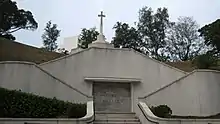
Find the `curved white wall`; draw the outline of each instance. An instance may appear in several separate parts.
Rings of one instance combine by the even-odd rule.
[[[1,62],[0,65],[0,87],[6,88],[9,89],[15,89],[20,90],[24,92],[28,92],[42,96],[48,97],[51,98],[55,97],[58,99],[66,101],[76,102],[85,103],[88,99],[86,96],[80,93],[73,89],[73,87],[63,84],[65,83],[56,78],[51,75],[37,66],[31,63],[17,62]]]
[[[145,99],[145,102],[149,105],[153,105],[153,106],[157,105],[166,104],[172,109],[174,115],[179,115],[186,116],[190,115],[195,116],[206,116],[213,115],[219,113],[220,113],[220,96],[219,98],[220,92],[220,72],[216,71],[200,70],[198,70],[193,72],[187,76],[175,82],[171,85],[149,96]]]

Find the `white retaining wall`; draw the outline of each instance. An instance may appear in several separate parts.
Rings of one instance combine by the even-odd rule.
[[[32,93],[38,95],[47,97],[51,98],[56,97],[57,99],[78,103],[86,103],[91,97],[84,94],[73,87],[53,76],[52,75],[36,65],[32,63],[22,62],[1,62],[0,65],[0,87],[1,87],[14,90],[14,89],[23,91],[24,92]]]
[[[197,70],[183,77],[169,85],[147,96],[139,98],[150,106],[154,106],[164,104],[168,105],[172,110],[174,115],[189,116],[205,116],[214,115],[218,113],[220,113],[220,96],[219,98],[220,92],[220,72],[218,71],[206,70]]]

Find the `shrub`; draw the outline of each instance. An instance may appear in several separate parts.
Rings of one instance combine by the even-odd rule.
[[[3,118],[46,118],[67,117],[76,118],[83,117],[86,113],[86,105],[84,104],[75,104],[68,102],[61,101],[54,98],[53,99],[39,96],[28,93],[24,93],[20,91],[11,90],[3,89],[5,88],[0,88],[0,117]]]
[[[167,118],[171,117],[172,113],[172,110],[166,105],[160,105],[155,107],[153,106],[150,108],[154,115],[159,116],[157,117]]]
[[[217,64],[218,60],[216,56],[215,56],[211,53],[208,52],[205,54],[200,55],[193,60],[193,64],[199,69],[209,69],[210,67],[217,66]]]

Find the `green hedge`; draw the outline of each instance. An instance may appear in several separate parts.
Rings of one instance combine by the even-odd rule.
[[[31,94],[13,90],[9,90],[2,88],[0,88],[0,118],[54,118],[61,117],[76,118],[83,117],[86,113],[86,104],[75,104],[68,102],[61,101],[54,98],[52,99],[39,96]]]
[[[210,69],[213,67],[219,66],[218,65],[218,57],[212,53],[208,52],[207,53],[197,56],[192,62],[193,66],[194,65],[199,69]],[[214,69],[216,68],[213,68],[213,70]]]

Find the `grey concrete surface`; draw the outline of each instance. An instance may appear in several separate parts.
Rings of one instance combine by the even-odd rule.
[[[86,95],[79,91],[75,88],[71,86],[59,79],[55,77],[54,77],[44,70],[36,65],[32,63],[24,62],[1,62],[0,65],[0,87],[1,87],[13,90],[15,89],[30,93],[51,98],[56,97],[56,98],[61,100],[73,102],[85,103],[90,99],[91,101],[92,97]]]
[[[207,116],[214,115],[218,113],[220,113],[220,96],[219,98],[220,90],[220,76],[220,72],[218,71],[204,70],[195,70],[195,71],[178,80],[154,93],[149,95],[144,98],[140,98],[143,100],[149,105],[156,105],[165,104],[169,106],[172,110],[174,115],[191,116],[189,115],[198,116]]]

